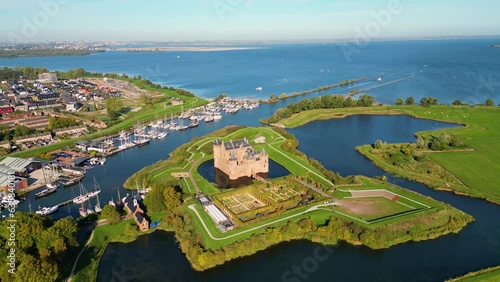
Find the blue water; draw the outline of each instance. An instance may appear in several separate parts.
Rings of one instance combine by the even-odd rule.
[[[66,70],[82,67],[90,71],[125,73],[129,75],[139,75],[160,84],[165,84],[188,89],[202,97],[209,98],[226,92],[235,97],[244,97],[267,98],[272,92],[276,94],[298,92],[324,85],[331,85],[345,79],[368,77],[366,84],[354,88],[366,88],[377,84],[376,77],[384,72],[383,83],[416,73],[414,78],[368,91],[378,102],[391,104],[399,97],[414,96],[417,101],[424,96],[436,96],[440,102],[449,103],[457,99],[473,104],[482,103],[489,97],[500,103],[500,49],[488,47],[496,41],[487,39],[476,40],[373,42],[359,52],[347,58],[342,51],[342,45],[335,43],[326,44],[270,45],[268,49],[245,50],[217,52],[166,52],[160,53],[138,52],[109,52],[94,54],[89,56],[0,59],[0,66],[43,66],[53,70]],[[348,89],[338,88],[329,93],[347,93]],[[263,87],[263,92],[256,92],[255,87]]]

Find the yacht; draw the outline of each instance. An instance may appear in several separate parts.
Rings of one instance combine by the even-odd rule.
[[[58,208],[57,204],[56,206],[39,208],[40,209],[35,212],[37,214],[44,215],[48,215],[54,213]]]
[[[262,87],[258,87],[257,86],[256,91],[261,91],[264,89]]]
[[[214,121],[214,117],[210,115],[209,115],[205,117],[204,121],[208,123],[209,122],[213,122]]]
[[[55,192],[56,192],[57,188],[57,185],[56,185],[47,184],[45,189],[35,194],[35,197],[38,198],[46,196],[51,194]],[[50,185],[50,187],[48,186]]]
[[[87,192],[81,182],[79,183],[80,189],[80,196],[78,196],[73,199],[73,203],[79,204],[82,203],[82,204],[90,198],[89,194]]]
[[[84,206],[82,202],[82,205],[79,209],[79,213],[82,217],[86,217],[88,215],[87,210]]]

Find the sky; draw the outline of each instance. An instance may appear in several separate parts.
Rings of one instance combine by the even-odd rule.
[[[0,0],[0,41],[13,42],[67,41],[84,40],[107,41],[202,41],[233,40],[326,40],[331,39],[354,40],[365,37],[376,38],[426,37],[500,35],[500,19],[497,14],[500,9],[500,1],[496,0],[323,0],[145,0]]]

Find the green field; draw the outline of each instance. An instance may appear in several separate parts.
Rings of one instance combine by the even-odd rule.
[[[439,105],[430,107],[412,106],[386,106],[362,108],[316,110],[303,112],[281,121],[286,127],[296,127],[318,119],[340,118],[354,114],[374,114],[383,115],[406,114],[415,117],[462,124],[466,127],[453,129],[445,129],[437,131],[420,132],[416,135],[426,136],[437,135],[441,132],[451,133],[466,142],[474,151],[434,152],[426,152],[429,157],[457,178],[467,186],[454,185],[448,188],[438,179],[432,179],[424,175],[417,175],[397,169],[368,154],[364,154],[378,166],[397,175],[422,182],[429,186],[441,189],[450,189],[456,192],[475,197],[483,198],[496,203],[500,203],[500,188],[498,184],[497,174],[500,169],[500,114],[500,107],[471,106],[453,106]],[[383,135],[379,138],[383,140]]]
[[[382,197],[375,197],[373,198],[351,198],[342,200],[341,205],[335,208],[336,209],[354,216],[358,216],[363,219],[367,221],[375,220],[376,219],[406,212],[413,210],[407,206],[401,204]]]

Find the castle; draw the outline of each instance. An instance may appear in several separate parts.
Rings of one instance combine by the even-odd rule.
[[[236,140],[237,141],[222,142],[218,139],[216,139],[213,144],[214,160],[214,167],[225,173],[228,176],[229,180],[236,180],[243,177],[249,178],[247,177],[255,178],[258,176],[266,175],[269,171],[269,159],[267,154],[264,149],[260,153],[252,148],[246,139]]]

